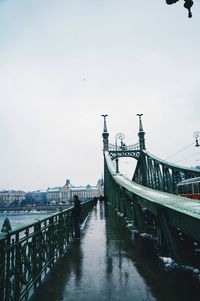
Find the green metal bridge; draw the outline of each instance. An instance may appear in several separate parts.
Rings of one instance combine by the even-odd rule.
[[[123,141],[124,136],[121,132],[117,134],[115,144],[110,144],[106,121],[107,115],[103,115],[104,119],[103,138],[104,170],[104,196],[113,212],[117,212],[138,236],[151,236],[159,256],[171,256],[180,266],[185,264],[200,268],[199,260],[194,260],[195,249],[200,249],[200,201],[176,196],[176,186],[181,180],[200,176],[200,171],[175,165],[157,158],[146,151],[145,142],[145,136],[140,113],[139,115],[139,143],[131,145],[125,145]],[[74,240],[73,227],[71,219],[71,207],[62,211],[28,225],[11,230],[8,225],[0,235],[0,301],[9,301],[30,300],[36,291],[36,300],[39,301],[37,293],[47,275],[53,271],[56,264],[62,259]],[[77,286],[69,286],[65,300],[77,300],[77,294],[85,293],[85,300],[107,300],[110,295],[110,288],[105,278],[110,279],[112,256],[108,256],[116,246],[116,241],[121,245],[122,238],[116,227],[113,234],[117,239],[104,238],[105,233],[110,236],[110,230],[106,231],[106,226],[101,204],[99,219],[96,219],[97,213],[93,207],[95,202],[91,200],[82,205],[83,209],[83,218],[87,218],[90,211],[92,217],[91,230],[93,234],[88,234],[89,242],[85,240],[81,241],[83,250],[87,250],[87,255],[85,256],[84,273],[82,291],[75,292]],[[107,262],[107,277],[102,265],[101,274],[103,279],[102,288],[105,294],[96,296],[96,291],[90,291],[92,296],[88,297],[88,287],[92,278],[93,282],[97,274],[94,257],[100,263],[104,257]],[[120,173],[118,162],[120,157],[130,157],[136,159],[137,163],[133,177],[129,179]],[[121,293],[112,293],[112,300],[117,300],[119,294],[121,299],[126,295],[126,300],[130,300],[126,285]],[[51,292],[43,288],[41,301],[49,300]],[[80,270],[81,254],[76,256],[77,271]],[[110,214],[106,221],[107,225],[113,219]],[[136,272],[131,270],[125,274],[127,282],[128,275]],[[78,271],[76,276],[72,273],[72,278],[81,276]],[[121,282],[115,282],[114,287],[120,286]],[[133,286],[131,281],[129,289],[132,293]],[[117,146],[117,139],[121,139],[121,144]],[[53,301],[61,300],[60,298],[54,297]],[[152,296],[146,300],[155,300]],[[95,220],[99,233],[95,228]],[[108,208],[105,203],[105,213]],[[121,269],[120,274],[117,278],[121,279]],[[132,268],[132,263],[127,265]],[[98,282],[95,287],[100,287]],[[103,242],[107,239],[107,245]],[[70,291],[73,291],[70,298]],[[90,264],[94,260],[93,266]],[[121,254],[119,260],[121,261]]]
[[[8,301],[29,300],[36,288],[40,286],[43,280],[52,269],[60,258],[64,255],[70,246],[74,239],[74,233],[71,215],[72,211],[72,207],[53,214],[43,219],[39,219],[35,222],[12,230],[8,221],[0,235],[0,301]],[[90,200],[82,204],[82,215],[83,219],[86,219],[94,204],[93,200]]]
[[[157,241],[157,246],[159,254],[169,255],[176,260],[179,264],[186,263],[190,264],[190,257],[195,245],[199,245],[200,239],[200,201],[181,197],[176,194],[176,185],[183,180],[200,176],[200,171],[196,169],[186,168],[172,164],[163,160],[159,159],[146,151],[145,142],[145,132],[144,132],[141,118],[142,114],[138,114],[139,118],[139,143],[127,147],[123,142],[124,136],[122,133],[117,133],[116,138],[115,145],[109,144],[109,135],[107,128],[106,119],[107,115],[102,115],[104,118],[103,142],[104,160],[104,192],[110,203],[123,215],[125,219],[132,222],[140,233],[149,233],[155,237]],[[137,164],[135,170],[132,181],[119,172],[118,162],[120,157],[131,157],[137,160]],[[120,146],[117,145],[117,139],[121,140]]]

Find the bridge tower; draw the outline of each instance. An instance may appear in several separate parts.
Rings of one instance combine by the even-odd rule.
[[[107,165],[105,159],[105,152],[109,150],[109,138],[108,140],[109,134],[107,130],[106,117],[109,115],[105,114],[100,115],[104,118],[104,123],[102,136],[103,138],[103,146],[104,162],[104,182],[103,180],[104,186],[104,196],[106,196],[108,188],[108,181],[107,174],[109,174],[105,171],[107,171]]]
[[[104,117],[104,126],[102,135],[103,139],[103,151],[108,151],[109,147],[108,145],[109,143],[109,138],[108,140],[109,134],[107,130],[106,117],[109,115],[105,114],[104,115],[100,115]]]
[[[139,118],[139,131],[138,135],[139,139],[140,150],[144,150],[146,149],[145,146],[145,137],[144,139],[145,133],[143,129],[143,126],[141,116],[143,116],[143,114],[137,114],[137,115]]]

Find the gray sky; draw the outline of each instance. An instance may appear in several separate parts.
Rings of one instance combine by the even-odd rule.
[[[168,7],[164,0],[67,0],[0,0],[0,136],[1,140],[0,155],[0,190],[9,188],[29,190],[36,189],[45,189],[50,186],[62,185],[68,177],[74,185],[94,183],[102,176],[103,167],[102,148],[102,136],[103,121],[101,114],[108,114],[108,129],[112,143],[117,132],[124,132],[127,144],[137,143],[138,121],[136,113],[144,113],[143,123],[146,134],[146,149],[163,160],[193,142],[193,131],[200,131],[199,117],[200,109],[200,41],[199,37],[200,19],[200,2],[195,0],[192,19],[187,19],[187,11],[183,7],[183,0]],[[200,149],[192,146],[168,160],[189,166],[199,164]]]

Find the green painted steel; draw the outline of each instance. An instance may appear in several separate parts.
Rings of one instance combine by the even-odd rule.
[[[173,164],[164,160],[158,158],[148,152],[144,150],[140,150],[140,155],[137,160],[138,161],[135,172],[132,180],[147,187],[161,191],[172,193],[176,193],[176,187],[177,183],[189,178],[196,177],[200,176],[200,171],[196,169],[192,168],[188,168]]]
[[[116,161],[116,166],[117,172],[120,172],[118,168],[118,162],[119,158],[130,157],[137,160],[137,164],[132,180],[137,183],[150,188],[161,191],[176,194],[176,187],[177,183],[189,178],[196,177],[200,176],[200,170],[192,168],[186,168],[182,166],[176,165],[161,159],[160,159],[146,151],[145,140],[145,131],[144,133],[141,117],[144,114],[137,114],[139,117],[139,133],[138,131],[139,142],[135,144],[129,145],[124,144],[118,145],[116,140],[114,145],[109,143],[109,134],[107,130],[106,120],[107,115],[102,115],[104,118],[104,127],[102,136],[103,138],[103,152],[109,152],[110,158],[114,161]]]
[[[108,152],[105,152],[105,163],[106,167],[105,169],[107,174],[105,180],[109,182],[108,188],[104,193],[109,196],[112,192],[109,190],[114,190],[119,189],[130,198],[130,201],[135,201],[149,210],[152,214],[156,215],[158,208],[163,208],[169,216],[169,221],[173,226],[181,228],[182,230],[200,241],[200,201],[185,198],[172,194],[154,190],[143,186],[132,181],[121,174],[120,173],[116,174],[113,163]],[[115,194],[116,198],[118,198],[116,191]]]
[[[139,144],[132,145],[130,146],[126,146],[126,149],[122,149],[118,146],[117,151],[114,145],[109,144],[108,150],[109,152],[110,158],[114,161],[118,162],[119,158],[126,157],[130,157],[137,160],[137,165],[133,177],[133,181],[147,187],[157,190],[172,193],[176,193],[176,187],[177,183],[181,181],[189,178],[196,177],[200,176],[200,171],[196,169],[192,168],[187,168],[177,165],[171,163],[158,158],[154,156],[148,152],[144,150],[139,150]]]
[[[23,226],[7,232],[0,232],[0,301],[9,301],[28,300],[31,295],[57,261],[66,251],[74,236],[71,215],[72,207],[28,225]],[[82,204],[82,215],[85,219],[93,205],[93,199],[87,202]]]
[[[159,250],[167,250],[174,259],[179,263],[184,262],[187,254],[183,254],[181,249],[183,245],[178,236],[182,235],[181,231],[185,234],[185,241],[190,240],[189,245],[192,239],[200,242],[200,201],[183,198],[176,195],[177,185],[181,181],[186,179],[200,176],[200,170],[179,166],[160,159],[146,151],[145,140],[145,132],[144,132],[141,118],[142,114],[137,114],[139,117],[139,143],[132,145],[127,145],[123,142],[119,147],[116,140],[115,145],[109,144],[108,139],[109,135],[107,131],[106,120],[104,117],[103,149],[104,153],[104,192],[110,203],[127,219],[136,226],[140,233],[147,232],[150,227],[152,232],[156,233]],[[118,168],[118,160],[122,157],[131,157],[137,160],[137,164],[135,170],[132,181],[121,174]],[[115,161],[115,168],[113,162],[113,161]]]
[[[110,157],[108,153],[105,153],[105,157],[108,168],[110,173],[117,184],[125,188],[129,191],[153,203],[159,204],[166,207],[173,209],[180,212],[185,213],[187,210],[187,214],[200,219],[200,201],[196,200],[195,201],[193,200],[182,197],[177,196],[177,195],[166,193],[154,190],[143,186],[132,181],[121,174],[116,174],[115,171],[114,166]]]

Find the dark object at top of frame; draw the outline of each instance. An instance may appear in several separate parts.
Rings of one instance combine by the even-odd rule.
[[[184,6],[188,11],[188,18],[191,18],[192,17],[191,8],[193,5],[193,1],[191,0],[184,0]],[[180,0],[166,0],[166,3],[170,5],[175,3],[179,1]]]

